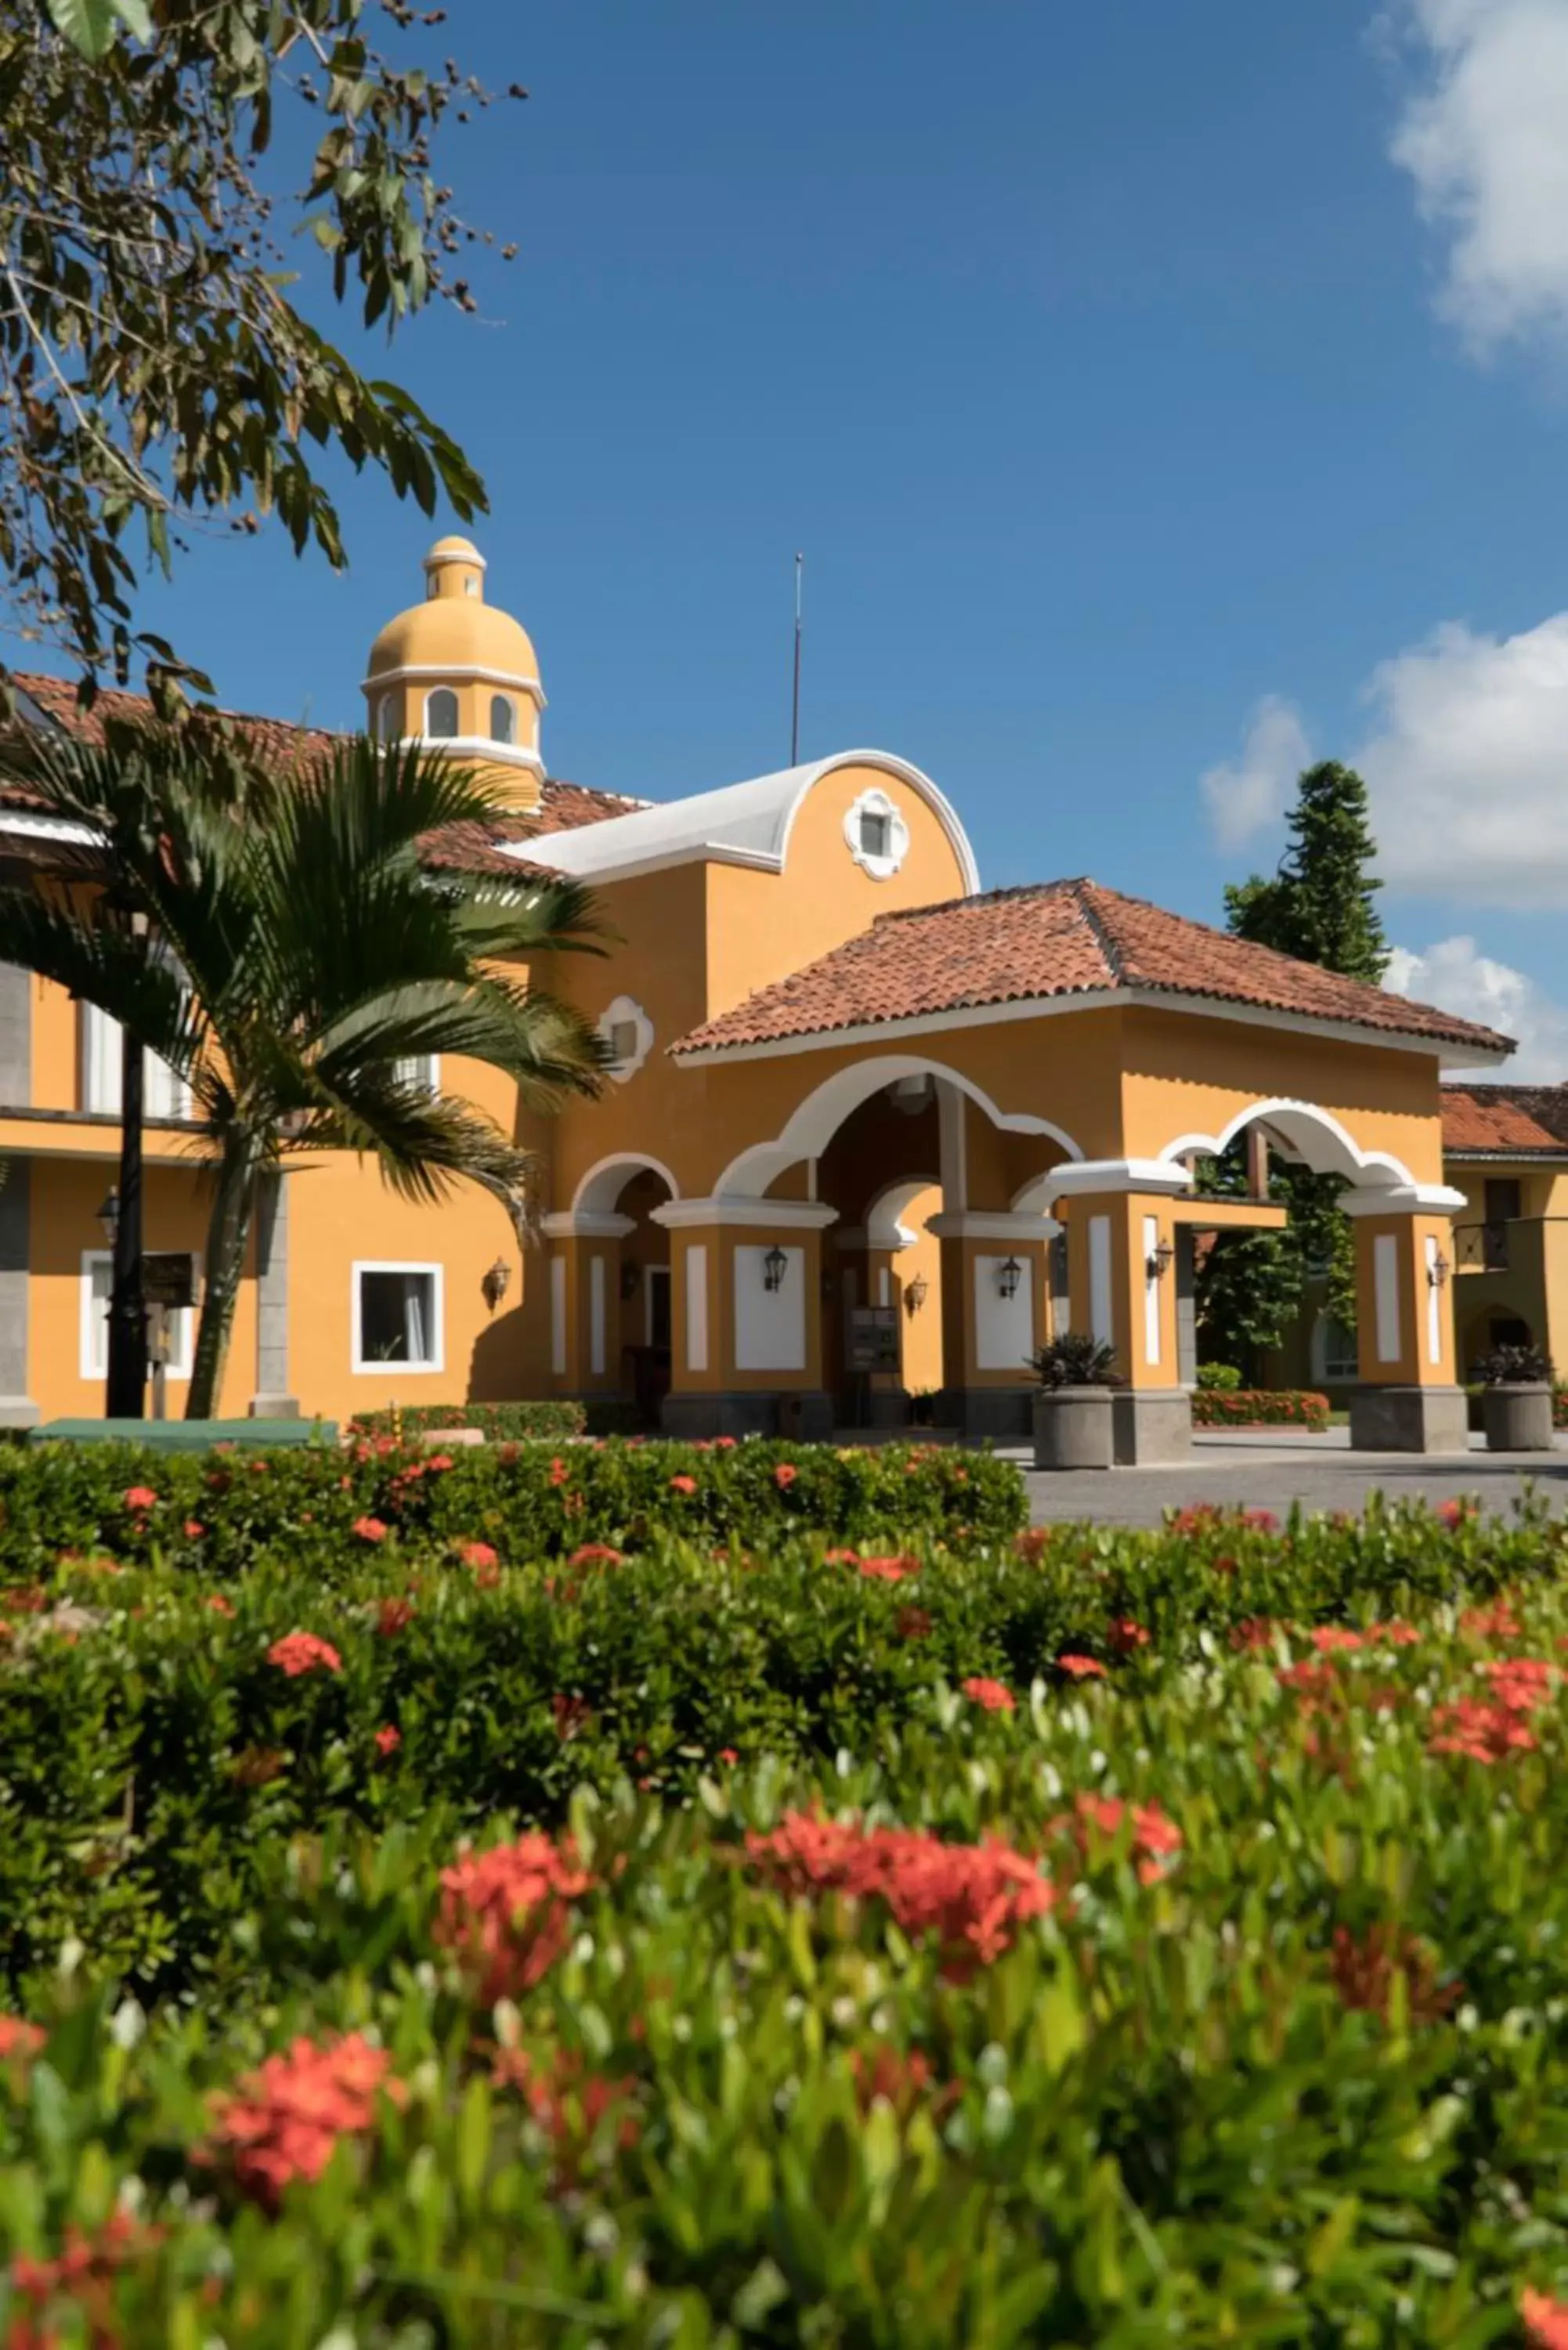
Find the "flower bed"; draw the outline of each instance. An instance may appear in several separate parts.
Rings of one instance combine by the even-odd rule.
[[[1156,1536],[1072,1528],[960,1551],[920,1541],[887,1554],[799,1534],[749,1552],[656,1539],[639,1555],[502,1565],[474,1536],[363,1545],[329,1582],[276,1555],[222,1583],[166,1563],[58,1568],[0,1605],[0,1932],[38,1920],[27,1978],[0,2007],[0,2341],[450,2345],[997,2345],[1122,2340],[1552,2344],[1568,2289],[1559,2151],[1568,2086],[1559,2009],[1568,1914],[1568,1582],[1559,1529],[1481,1522],[1459,1504],[1329,1526],[1191,1509]]]
[[[286,1452],[168,1455],[109,1445],[0,1449],[0,1578],[46,1569],[61,1552],[106,1546],[121,1559],[161,1560],[227,1575],[275,1557],[334,1581],[371,1546],[398,1549],[483,1539],[507,1563],[559,1557],[597,1541],[628,1553],[679,1535],[708,1544],[816,1529],[889,1549],[919,1534],[961,1545],[1008,1536],[1025,1521],[1024,1488],[1015,1467],[987,1455],[916,1445],[856,1450],[721,1440],[711,1445],[613,1440],[554,1448],[546,1443],[406,1450],[381,1437],[345,1448],[303,1447]]]
[[[1193,1427],[1198,1428],[1293,1427],[1319,1434],[1329,1425],[1330,1399],[1320,1392],[1302,1390],[1264,1390],[1199,1388],[1191,1394]]]
[[[580,1401],[546,1399],[511,1402],[395,1405],[357,1414],[349,1425],[350,1433],[372,1437],[465,1429],[480,1430],[492,1440],[573,1438],[584,1434],[588,1415]]]

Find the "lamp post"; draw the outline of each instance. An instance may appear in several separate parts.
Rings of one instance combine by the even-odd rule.
[[[126,1029],[122,1038],[120,1125],[121,1132],[118,1185],[105,1201],[99,1216],[111,1245],[111,1282],[108,1322],[108,1366],[105,1405],[107,1418],[140,1419],[145,1416],[148,1347],[141,1268],[143,1247],[142,1175],[143,1049]]]

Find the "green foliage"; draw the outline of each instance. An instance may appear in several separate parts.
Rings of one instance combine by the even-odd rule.
[[[239,747],[207,728],[109,723],[101,747],[32,730],[0,746],[0,766],[61,819],[90,827],[102,841],[114,890],[41,895],[27,879],[0,891],[7,957],[107,1012],[187,1081],[215,1158],[204,1265],[204,1292],[186,1409],[191,1419],[213,1416],[260,1184],[291,1157],[331,1149],[373,1156],[386,1182],[408,1199],[430,1201],[462,1177],[490,1190],[521,1225],[533,1160],[491,1117],[465,1099],[410,1082],[408,1061],[435,1055],[503,1070],[535,1111],[596,1087],[606,1048],[583,1016],[550,995],[528,967],[550,952],[597,951],[598,924],[587,892],[574,881],[541,881],[522,897],[479,877],[445,871],[434,886],[421,845],[443,826],[493,824],[503,811],[491,785],[422,746],[345,737],[327,757],[282,780],[245,769]]]
[[[368,36],[366,0],[211,0],[202,6],[104,0],[0,0],[0,561],[23,633],[58,642],[83,664],[88,692],[104,665],[123,681],[140,658],[155,690],[194,676],[162,639],[133,629],[142,564],[170,569],[190,519],[219,515],[229,528],[254,531],[275,515],[298,553],[311,542],[337,567],[346,560],[338,512],[316,452],[334,451],[431,514],[443,498],[466,518],[486,504],[480,476],[451,439],[399,385],[362,375],[315,324],[326,293],[392,329],[434,297],[477,307],[460,259],[478,236],[453,215],[438,160],[446,117],[491,101],[453,59],[422,66],[408,54],[407,30],[438,21],[394,0],[382,10],[398,37],[385,53]]]
[[[1113,1347],[1085,1332],[1061,1332],[1033,1353],[1028,1363],[1041,1386],[1048,1390],[1066,1387],[1111,1387],[1122,1385]]]
[[[1326,1395],[1308,1390],[1241,1388],[1238,1380],[1221,1388],[1205,1388],[1201,1384],[1192,1399],[1193,1427],[1293,1426],[1318,1434],[1327,1429],[1330,1406]]]
[[[447,1430],[477,1429],[494,1440],[580,1437],[584,1432],[588,1416],[582,1402],[564,1399],[397,1406],[358,1413],[350,1424],[350,1433],[369,1437]]]
[[[1197,1375],[1197,1389],[1199,1393],[1234,1391],[1241,1388],[1241,1372],[1233,1366],[1227,1363],[1211,1362],[1199,1365]]]
[[[214,1616],[191,1572],[158,1564],[71,1585],[102,1615],[69,1641],[36,1614],[0,1667],[0,1788],[22,1790],[0,1833],[0,1918],[45,1928],[25,1998],[37,2043],[8,2025],[0,2066],[0,2333],[178,2344],[535,2345],[865,2345],[1272,2342],[1291,2350],[1515,2344],[1525,2290],[1568,2297],[1568,2084],[1559,2010],[1568,1908],[1568,1758],[1552,1660],[1568,1630],[1562,1529],[1484,1523],[1458,1506],[1288,1527],[1195,1509],[1153,1537],[1075,1527],[962,1555],[921,1545],[897,1582],[797,1540],[750,1565],[680,1545],[556,1586],[518,1569],[489,1593],[428,1556],[414,1616],[391,1635],[374,1628],[379,1585],[258,1566]],[[575,1666],[642,1638],[642,1672],[673,1671],[663,1745],[613,1767],[631,1719],[540,1724],[516,1659],[549,1638]],[[511,1731],[514,1814],[483,1827],[486,1848],[545,1817],[557,1840],[514,1856],[531,1885],[494,1923],[488,1987],[461,1958],[459,1839],[479,1818],[460,1775],[465,1750],[493,1784]],[[245,2186],[245,2160],[278,2125],[278,2074],[354,2033],[379,2096],[327,2088],[296,2107],[271,2198]],[[1047,1898],[947,1940],[922,1922],[953,1864],[1002,1856]],[[692,1640],[743,1620],[774,1646],[702,1700]],[[289,1679],[264,1659],[277,1627],[306,1604],[341,1669]],[[180,2002],[137,2003],[111,1974],[159,1938]],[[884,1869],[846,1899],[834,1854],[896,1825]],[[285,1751],[275,1778],[232,1770],[255,1737]],[[1510,1737],[1478,1760],[1477,1704],[1506,1721]],[[404,1739],[384,1756],[366,1738],[379,1706]],[[722,1734],[722,1696],[755,1721]],[[686,1695],[710,1709],[683,1740]]]
[[[1224,892],[1229,927],[1236,935],[1369,984],[1381,984],[1389,953],[1374,898],[1382,885],[1369,868],[1377,850],[1370,828],[1367,786],[1356,772],[1329,760],[1303,772],[1286,826],[1292,841],[1272,879],[1255,876]]]

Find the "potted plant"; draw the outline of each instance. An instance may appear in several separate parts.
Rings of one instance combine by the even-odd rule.
[[[1495,1347],[1478,1366],[1482,1384],[1482,1420],[1490,1451],[1550,1451],[1552,1448],[1552,1364],[1543,1351],[1533,1345],[1505,1345]]]
[[[1028,1361],[1040,1385],[1033,1401],[1033,1458],[1036,1470],[1110,1469],[1114,1455],[1112,1393],[1121,1384],[1112,1347],[1084,1333],[1066,1332],[1039,1348]]]

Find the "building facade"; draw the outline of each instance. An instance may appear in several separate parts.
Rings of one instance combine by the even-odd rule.
[[[429,1206],[400,1201],[348,1154],[291,1162],[263,1202],[222,1399],[231,1414],[284,1397],[334,1419],[388,1402],[556,1395],[625,1400],[689,1432],[890,1424],[910,1409],[967,1434],[1021,1435],[1028,1421],[1028,1357],[1054,1327],[1087,1328],[1114,1345],[1127,1386],[1116,1409],[1124,1457],[1153,1458],[1184,1441],[1191,1364],[1190,1239],[1195,1229],[1278,1220],[1267,1201],[1198,1200],[1194,1161],[1252,1128],[1278,1151],[1344,1177],[1360,1258],[1359,1431],[1368,1441],[1438,1442],[1460,1409],[1446,1266],[1471,1199],[1444,1171],[1442,1071],[1497,1066],[1510,1045],[1488,1030],[1252,946],[1082,879],[986,894],[957,807],[915,764],[863,749],[655,806],[552,780],[541,748],[545,694],[532,642],[486,596],[484,560],[466,540],[443,539],[425,559],[426,594],[376,637],[364,681],[368,725],[381,738],[421,736],[485,767],[506,811],[483,837],[432,840],[429,858],[516,883],[533,871],[577,876],[598,899],[613,945],[538,975],[597,1024],[612,1058],[599,1098],[531,1120],[494,1071],[432,1066],[428,1082],[470,1098],[538,1154],[544,1207],[535,1243],[520,1248],[504,1209],[476,1191]],[[106,1248],[95,1219],[117,1155],[116,1040],[98,1014],[13,969],[0,976],[0,1407],[14,1419],[100,1410]],[[201,1248],[203,1139],[171,1084],[156,1082],[148,1143],[148,1246]],[[47,858],[48,825],[16,795],[0,811],[0,854]],[[35,723],[84,724],[64,687],[20,681]],[[261,743],[298,758],[321,738],[249,720]],[[173,1395],[191,1344],[178,1333]]]

